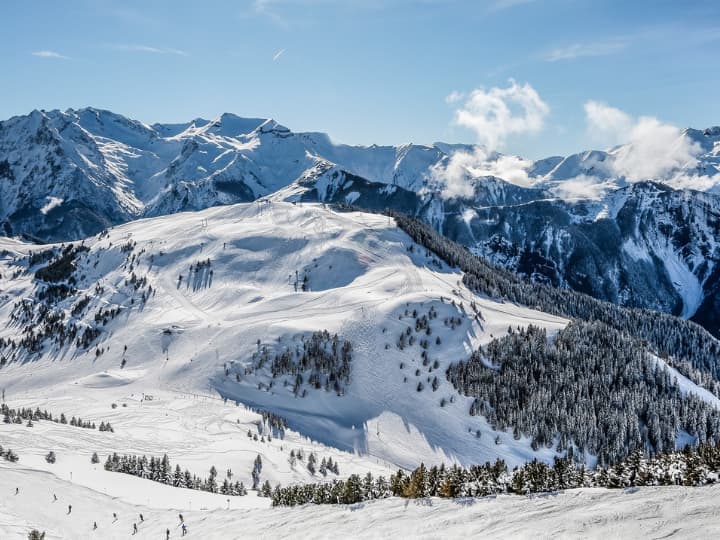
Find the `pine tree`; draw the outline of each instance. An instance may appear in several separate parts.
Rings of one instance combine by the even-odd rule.
[[[422,462],[421,465],[412,472],[410,476],[410,479],[403,492],[403,496],[407,498],[421,498],[426,496],[427,472],[425,465]]]
[[[342,494],[342,498],[341,502],[344,504],[354,504],[362,501],[362,487],[360,477],[356,474],[351,474],[344,483],[344,488]]]
[[[262,469],[262,457],[258,454],[254,462],[253,468],[251,474],[252,480],[253,482],[252,489],[257,490],[260,482],[260,476]]]
[[[272,488],[269,481],[267,479],[263,484],[261,489],[259,495],[265,497],[271,497],[272,495]]]
[[[307,467],[309,472],[313,475],[315,475],[316,471],[316,458],[314,453],[310,453],[308,460]]]

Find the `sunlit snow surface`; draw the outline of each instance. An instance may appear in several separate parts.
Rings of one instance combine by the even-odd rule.
[[[458,395],[443,375],[448,364],[465,358],[479,345],[504,334],[510,326],[540,325],[555,333],[566,320],[521,307],[475,296],[462,285],[460,272],[434,260],[386,217],[361,213],[337,213],[318,205],[259,202],[139,221],[112,229],[107,237],[87,239],[90,252],[78,260],[79,295],[66,301],[67,310],[85,291],[94,298],[78,324],[90,323],[98,307],[125,306],[120,316],[109,322],[98,344],[105,353],[47,346],[38,357],[9,364],[0,371],[0,383],[10,407],[35,407],[97,423],[111,421],[114,434],[41,421],[32,426],[0,424],[0,443],[20,454],[18,464],[0,463],[0,538],[25,538],[30,525],[48,531],[48,538],[117,538],[129,536],[139,513],[145,515],[139,538],[163,538],[166,526],[179,537],[177,512],[184,512],[193,538],[415,536],[440,537],[482,533],[499,536],[617,535],[630,525],[637,534],[671,532],[684,512],[698,511],[689,527],[711,526],[708,507],[717,489],[643,490],[635,495],[588,490],[532,499],[503,497],[496,500],[410,502],[390,500],[348,508],[269,509],[269,500],[255,496],[229,497],[170,487],[126,475],[104,471],[102,465],[108,453],[169,455],[171,461],[204,478],[213,464],[222,480],[228,468],[249,487],[252,464],[259,453],[263,461],[261,480],[272,484],[317,481],[301,461],[291,466],[288,452],[299,449],[338,461],[341,478],[353,473],[389,474],[398,467],[413,467],[422,462],[471,464],[502,457],[511,466],[536,457],[549,462],[555,456],[551,448],[533,452],[527,439],[493,431],[483,418],[468,416],[471,399]],[[343,396],[311,388],[303,399],[279,384],[269,391],[258,389],[258,378],[225,377],[225,365],[249,365],[258,340],[269,345],[325,328],[353,344],[351,381]],[[404,310],[426,313],[432,307],[438,312],[433,328],[430,358],[437,361],[438,390],[417,391],[416,367],[420,369],[420,347],[396,348],[397,336],[415,321]],[[32,294],[32,272],[14,278],[11,257],[43,248],[0,238],[9,255],[0,262],[0,337],[18,337],[20,329],[8,322],[15,300]],[[130,303],[124,285],[130,271],[118,247],[132,240],[141,261],[131,271],[146,278],[156,292],[144,306]],[[280,413],[291,424],[283,439],[261,442],[247,437],[261,417],[244,405]],[[198,284],[187,278],[190,265],[210,258],[213,276]],[[308,275],[309,292],[295,291],[295,272]],[[441,323],[448,316],[462,318],[455,330]],[[48,465],[43,456],[52,449],[57,455],[57,463]],[[91,453],[98,452],[101,464],[90,464]],[[470,302],[478,307],[483,318],[475,319]],[[671,502],[680,496],[691,502],[684,506]],[[93,295],[97,283],[105,288],[100,296]],[[113,511],[121,517],[112,525]]]
[[[230,508],[211,508],[206,499],[188,494],[184,508],[169,501],[160,507],[148,506],[145,499],[164,489],[148,482],[135,486],[130,501],[111,497],[41,472],[0,465],[0,474],[3,481],[0,496],[0,537],[7,540],[24,539],[34,526],[46,531],[46,539],[114,539],[118,538],[164,539],[166,528],[171,531],[170,539],[181,538],[178,513],[183,513],[190,539],[221,540],[255,538],[331,539],[346,538],[499,538],[516,539],[599,538],[716,538],[720,533],[716,502],[720,492],[720,486],[698,488],[672,487],[653,487],[631,490],[580,489],[534,497],[502,496],[495,498],[455,501],[440,499],[414,500],[390,499],[349,506],[309,506],[292,508],[268,508],[266,500],[250,496],[230,502]],[[139,523],[138,535],[131,536],[133,523]],[[21,486],[20,495],[14,496],[15,484]],[[67,515],[67,504],[72,504],[72,515]],[[53,503],[52,493],[57,493],[59,500]],[[206,510],[197,509],[197,505],[209,505]],[[144,523],[139,522],[138,514],[143,513]],[[94,520],[99,530],[91,531]]]

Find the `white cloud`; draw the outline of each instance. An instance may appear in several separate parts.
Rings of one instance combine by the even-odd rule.
[[[450,94],[445,97],[445,102],[448,104],[453,104],[458,102],[464,99],[465,95],[464,93],[457,91],[452,91]]]
[[[675,189],[690,189],[698,191],[709,191],[715,193],[720,193],[719,189],[720,185],[720,174],[710,175],[689,174],[682,172],[677,172],[663,182]]]
[[[628,44],[626,41],[617,39],[608,41],[588,43],[576,43],[561,47],[556,48],[548,52],[543,56],[546,61],[551,62],[566,60],[572,60],[576,58],[606,56],[624,50]]]
[[[141,52],[155,54],[169,54],[183,56],[188,56],[186,52],[182,50],[173,48],[166,48],[156,47],[139,44],[119,44],[113,46],[114,49],[123,51],[136,52]]]
[[[70,58],[55,51],[49,50],[41,50],[39,51],[35,51],[31,53],[34,56],[44,58],[62,59],[65,60]]]
[[[549,190],[556,196],[563,199],[591,199],[596,200],[602,198],[607,192],[619,188],[614,180],[609,180],[601,181],[596,177],[583,174],[573,178],[559,182]]]
[[[585,105],[586,120],[592,137],[609,141],[615,144],[626,143],[612,152],[612,168],[617,175],[625,177],[628,181],[655,180],[668,179],[681,168],[691,168],[696,165],[698,156],[701,151],[700,146],[689,138],[677,127],[660,121],[653,117],[644,117],[634,118],[620,110],[595,101],[588,101]]]
[[[589,100],[584,105],[586,120],[589,128],[591,137],[597,141],[602,141],[609,145],[619,144],[627,141],[627,138],[632,129],[633,119],[627,114],[619,109],[612,107],[600,102]]]
[[[445,100],[449,103],[463,103],[455,112],[454,123],[472,130],[479,145],[472,151],[456,151],[443,163],[437,165],[430,171],[444,198],[468,197],[473,194],[472,178],[493,175],[519,185],[529,185],[531,181],[527,173],[533,163],[514,156],[499,156],[493,151],[503,146],[509,136],[539,132],[543,127],[545,118],[549,113],[549,107],[530,84],[519,85],[512,80],[507,88],[476,89],[466,95],[458,92],[451,93]]]
[[[449,199],[461,197],[471,197],[474,192],[474,186],[473,179],[489,176],[494,176],[516,185],[527,187],[531,186],[535,181],[528,174],[535,162],[516,156],[499,154],[495,152],[488,152],[483,146],[476,146],[472,151],[460,150],[451,154],[445,162],[438,163],[431,168],[431,177],[440,190],[442,197]]]
[[[65,201],[61,198],[53,197],[49,196],[45,199],[49,202],[39,210],[44,216],[51,210],[56,207],[62,204]]]
[[[439,189],[443,198],[449,199],[461,197],[471,197],[474,192],[473,186],[470,179],[478,164],[483,162],[487,156],[483,148],[477,147],[474,152],[462,151],[457,151],[450,155],[448,159],[444,162],[435,164],[430,171],[431,177]]]
[[[528,175],[529,171],[534,165],[533,161],[524,159],[518,156],[508,155],[500,155],[496,160],[487,162],[486,166],[487,175],[497,176],[513,184],[528,187],[534,182]]]
[[[694,167],[697,162],[697,156],[701,151],[701,147],[684,135],[677,127],[661,123],[657,119],[649,117],[641,117],[631,131],[630,144],[623,147],[618,151],[614,164],[616,171],[630,180],[638,180],[663,178],[673,171],[681,167]]]
[[[467,97],[462,107],[455,111],[455,123],[474,131],[479,142],[486,145],[489,149],[494,150],[503,145],[507,137],[511,135],[537,132],[542,129],[545,118],[549,112],[549,107],[540,97],[533,87],[528,84],[520,85],[512,80],[507,88],[494,87],[487,91],[480,89],[473,90]]]
[[[272,60],[273,62],[277,61],[285,52],[285,50],[284,48],[279,50],[273,55]]]

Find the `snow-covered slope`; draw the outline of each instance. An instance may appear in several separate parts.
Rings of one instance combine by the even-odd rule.
[[[720,147],[720,128],[683,131],[678,142],[692,148],[697,156],[648,179],[656,184],[695,189],[675,192],[662,187],[663,196],[653,196],[646,182],[634,183],[621,173],[635,146],[625,145],[606,151],[589,151],[565,157],[551,157],[533,163],[517,159],[527,178],[517,185],[517,170],[506,179],[490,175],[490,170],[502,175],[504,155],[490,153],[481,172],[469,165],[463,180],[471,185],[470,196],[449,199],[443,194],[442,173],[458,151],[472,157],[476,149],[461,145],[350,146],[336,143],[323,133],[296,133],[270,119],[243,118],[226,112],[213,120],[196,119],[186,123],[147,125],[108,111],[88,108],[64,111],[38,111],[0,123],[0,221],[4,234],[48,241],[76,240],[98,232],[106,227],[146,216],[158,216],[269,197],[276,201],[316,201],[349,204],[372,210],[389,208],[417,216],[447,235],[510,269],[625,305],[647,307],[693,318],[717,334],[719,275],[714,269],[717,256],[713,241],[720,204],[717,188]],[[644,209],[634,231],[627,231],[617,219],[635,210]]]
[[[474,500],[423,499],[419,500],[388,499],[347,506],[310,506],[294,508],[252,508],[241,505],[253,496],[231,501],[229,506],[198,510],[199,499],[179,503],[170,499],[154,505],[164,487],[140,480],[143,490],[137,489],[132,499],[116,498],[69,482],[65,479],[20,467],[6,467],[0,464],[3,486],[0,495],[0,537],[9,540],[25,540],[30,529],[46,530],[46,540],[96,538],[113,539],[131,537],[134,523],[138,523],[138,533],[131,538],[148,539],[165,538],[166,528],[171,531],[171,540],[181,536],[177,512],[182,512],[189,531],[186,538],[212,540],[255,538],[419,538],[423,539],[481,537],[516,539],[521,538],[711,538],[720,535],[716,506],[720,485],[697,488],[677,486],[619,490],[583,489],[532,497],[503,496]],[[22,486],[20,495],[14,496],[15,485]],[[67,504],[73,504],[71,515],[67,514]],[[52,493],[58,493],[59,501],[53,502]],[[92,531],[92,523],[96,521],[99,529]],[[145,522],[138,520],[141,512]]]
[[[266,529],[268,536],[321,536],[329,532],[308,527],[298,510],[270,510],[267,498],[229,496],[169,486],[104,469],[102,463],[111,453],[170,457],[171,462],[204,478],[214,465],[221,481],[229,471],[249,488],[257,455],[263,460],[260,481],[284,485],[368,473],[386,476],[397,467],[412,468],[421,462],[473,464],[502,457],[510,467],[534,458],[549,462],[560,452],[554,445],[536,447],[522,434],[494,429],[483,416],[468,414],[473,398],[461,395],[444,375],[450,363],[467,359],[473,350],[516,327],[539,326],[551,337],[568,324],[566,319],[472,293],[463,283],[462,274],[416,243],[387,216],[333,210],[320,203],[260,201],[134,221],[73,244],[42,246],[0,238],[0,384],[8,407],[40,409],[94,423],[110,422],[112,433],[41,420],[29,425],[0,422],[0,444],[20,455],[19,463],[0,462],[0,534],[21,537],[31,526],[47,530],[51,538],[85,538],[95,520],[104,538],[128,535],[141,512],[139,537],[161,536],[167,526],[177,537],[177,514],[183,512],[195,537],[218,538],[246,534],[283,517],[288,529]],[[463,522],[501,507],[494,501],[455,502],[437,501],[411,507],[393,500],[359,506],[345,524],[344,537],[363,534],[355,521],[392,519],[394,526],[374,532],[383,536],[406,524],[414,534],[431,536],[438,531],[410,522],[442,520],[459,533]],[[562,506],[575,505],[582,513],[599,500],[614,505],[621,495],[590,491],[588,495],[561,494]],[[309,454],[338,463],[340,471],[324,477],[308,468]],[[531,511],[532,505],[560,498],[501,499],[503,508]],[[712,397],[684,376],[680,388],[684,395]],[[506,528],[496,524],[498,535],[531,534],[531,529],[519,523]],[[258,411],[270,412],[287,420],[289,426],[280,433]],[[351,510],[332,508],[316,511],[319,520],[337,520]],[[581,523],[562,528],[548,517],[547,526],[573,535]],[[32,515],[23,501],[49,501]],[[251,519],[258,519],[241,531],[230,526]],[[656,489],[647,496],[665,500],[666,495]],[[57,455],[54,464],[44,458],[49,450]],[[552,517],[561,512],[541,505]],[[101,463],[90,462],[95,451]]]
[[[443,375],[448,363],[465,358],[472,349],[513,326],[541,325],[553,331],[565,325],[564,319],[475,296],[460,283],[461,275],[416,245],[385,216],[356,213],[337,213],[316,205],[259,202],[134,222],[83,242],[88,251],[70,251],[76,290],[68,294],[40,284],[20,256],[32,250],[38,260],[46,248],[3,241],[7,254],[2,270],[0,316],[6,324],[0,336],[15,343],[2,349],[9,362],[2,370],[3,385],[10,397],[28,399],[39,394],[58,397],[77,388],[80,395],[74,406],[82,410],[87,389],[107,386],[108,400],[166,390],[217,395],[280,414],[289,420],[291,428],[313,439],[342,450],[369,455],[400,466],[413,467],[420,461],[472,463],[502,455],[510,464],[524,462],[531,454],[550,460],[553,450],[530,451],[528,441],[501,434],[500,445],[483,418],[467,416],[470,400],[457,394]],[[314,389],[307,376],[297,393],[295,374],[270,378],[267,366],[259,367],[258,355],[264,348],[272,355],[301,347],[314,331],[326,330],[352,345],[351,376],[339,387]],[[429,336],[423,332],[401,351],[397,345],[401,332],[416,335],[415,317],[433,316]],[[422,362],[421,338],[427,339],[427,360]],[[52,296],[50,312],[44,307]]]

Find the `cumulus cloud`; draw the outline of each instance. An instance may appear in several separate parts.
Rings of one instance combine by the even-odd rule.
[[[438,163],[431,168],[430,173],[433,181],[439,189],[443,198],[449,199],[463,197],[471,197],[473,194],[473,187],[468,177],[473,175],[478,163],[482,163],[486,157],[483,148],[477,148],[474,152],[462,151],[457,151],[450,155],[446,161]]]
[[[567,199],[585,198],[598,199],[610,190],[618,188],[617,182],[658,181],[677,189],[691,188],[701,190],[714,189],[720,181],[719,175],[703,176],[693,171],[702,149],[679,128],[649,116],[634,117],[619,109],[597,101],[587,101],[584,107],[589,136],[598,144],[604,144],[610,147],[608,158],[594,167],[596,175],[584,174],[558,183],[550,189],[554,195]]]
[[[677,127],[646,116],[635,118],[616,108],[594,101],[588,101],[585,105],[586,120],[592,136],[609,141],[614,144],[625,143],[613,151],[611,165],[615,173],[631,182],[645,180],[661,180],[670,178],[679,168],[688,169],[696,165],[698,155],[701,151],[700,146],[689,138]]]
[[[524,159],[518,156],[508,155],[498,155],[496,159],[486,161],[478,170],[481,175],[487,175],[496,176],[517,185],[528,187],[534,182],[528,175],[529,171],[534,165],[533,161]]]
[[[670,177],[665,183],[676,189],[690,189],[700,191],[705,191],[720,194],[720,174],[708,175],[690,174],[679,172]]]
[[[549,112],[549,107],[540,97],[534,88],[528,84],[518,85],[514,80],[510,80],[510,86],[503,88],[494,87],[487,91],[483,89],[475,89],[466,97],[463,105],[455,111],[455,124],[474,130],[478,140],[491,150],[499,148],[509,135],[538,132],[542,129],[544,120]]]
[[[530,181],[527,173],[533,163],[515,156],[500,156],[494,152],[503,146],[509,136],[540,132],[550,109],[531,85],[527,84],[520,85],[511,79],[507,88],[494,87],[488,90],[478,88],[466,95],[455,91],[446,98],[447,103],[461,103],[454,116],[454,124],[473,130],[478,145],[472,151],[462,150],[454,152],[446,161],[433,167],[431,171],[432,178],[440,188],[442,196],[446,198],[469,197],[473,194],[472,177],[493,175],[521,185],[528,185]]]
[[[681,167],[689,168],[697,165],[697,156],[701,151],[700,146],[688,138],[675,126],[664,124],[653,118],[640,118],[631,133],[630,144],[625,146],[618,151],[614,164],[616,171],[621,175],[632,181],[637,180],[662,178]]]
[[[55,51],[49,50],[41,50],[39,51],[35,51],[31,53],[34,56],[44,58],[62,59],[65,60],[70,58]]]
[[[607,105],[597,101],[589,100],[584,105],[586,120],[591,137],[596,141],[602,141],[609,145],[614,145],[622,142],[626,142],[634,123],[632,117],[619,109]]]

